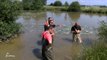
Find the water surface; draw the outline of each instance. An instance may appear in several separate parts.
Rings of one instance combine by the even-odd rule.
[[[56,33],[54,43],[54,50],[55,60],[70,60],[74,59],[73,60],[79,55],[83,48],[85,48],[89,47],[96,38],[96,28],[98,28],[100,23],[100,21],[104,21],[107,22],[107,16],[103,15],[93,14],[79,13],[69,12],[71,13],[63,12],[54,12],[49,11],[45,12],[41,12],[37,13],[38,12],[33,13],[29,12],[25,12],[20,16],[18,18],[16,22],[19,23],[21,23],[23,26],[22,31],[24,32],[18,36],[18,37],[14,39],[9,42],[6,42],[0,43],[0,60],[41,60],[41,34],[43,30],[43,24],[48,17],[53,17],[55,21],[55,24],[60,25],[62,25],[62,27],[56,27]],[[84,43],[80,44],[76,42],[76,43],[72,41],[72,34],[69,33],[72,25],[75,23],[73,22],[77,22],[82,26],[82,30],[81,34],[83,42]],[[11,56],[6,57],[7,53],[9,54],[7,55],[13,55]]]

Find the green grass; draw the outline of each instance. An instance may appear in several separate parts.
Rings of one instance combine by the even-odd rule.
[[[105,7],[100,8],[102,7],[81,7],[81,11],[83,12],[90,13],[96,13],[107,14],[107,8]]]
[[[85,48],[83,52],[82,53],[82,54],[78,60],[81,60],[79,59],[84,60],[107,60],[107,23],[103,22],[101,22],[101,25],[98,29],[98,33],[99,39],[97,40],[96,41],[90,48]]]
[[[82,52],[82,56],[80,56],[79,60],[81,59],[82,60],[107,60],[107,44],[103,42],[98,42],[94,44],[93,44],[91,48],[88,48],[83,51],[85,52]]]

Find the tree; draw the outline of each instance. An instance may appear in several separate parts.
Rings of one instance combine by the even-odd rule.
[[[31,8],[32,4],[32,0],[22,0],[23,8],[25,10],[30,10],[32,7]]]
[[[5,1],[0,0],[0,20],[4,21],[8,23],[10,20],[11,22],[15,21],[15,20],[19,13],[17,13],[21,10],[21,6],[20,3],[16,1],[14,2],[12,2],[8,0],[3,0]]]
[[[20,2],[16,1],[4,0],[0,0],[0,39],[5,39],[15,34],[16,32],[17,34],[20,28],[19,24],[16,23],[16,19],[18,16],[21,10],[21,7]]]
[[[42,0],[44,6],[45,4],[46,6],[47,0]]]
[[[68,2],[66,1],[64,4],[64,6],[69,6]]]
[[[62,6],[62,2],[60,1],[55,1],[54,4],[54,6]]]
[[[39,10],[43,8],[43,1],[41,0],[33,0],[32,2],[32,6],[31,6],[33,10],[35,10],[33,9]]]
[[[50,6],[54,6],[54,3],[51,3]]]
[[[77,12],[81,10],[79,2],[75,1],[76,2],[72,2],[69,7],[68,10],[68,11],[72,11]]]
[[[46,4],[46,0],[23,0],[23,6],[24,10],[38,10],[44,7],[42,6]]]

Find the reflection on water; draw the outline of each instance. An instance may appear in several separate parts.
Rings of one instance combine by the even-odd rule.
[[[72,60],[76,60],[78,59],[74,57],[79,57],[81,53],[79,52],[82,52],[82,48],[83,48],[81,44],[73,43],[71,47],[71,54]]]
[[[62,12],[54,12],[49,11],[45,12],[40,12],[36,13],[38,12],[33,13],[29,12],[24,13],[20,16],[19,17],[16,22],[19,23],[21,23],[23,26],[22,30],[25,32],[21,34],[20,37],[16,38],[7,44],[5,43],[0,43],[0,60],[6,60],[6,59],[9,60],[37,60],[41,58],[41,46],[38,41],[42,40],[41,39],[41,33],[43,30],[43,24],[45,20],[49,17],[53,17],[55,21],[55,23],[59,25],[64,25],[60,27],[56,27],[56,36],[59,36],[56,38],[55,36],[55,41],[57,42],[53,43],[56,45],[55,48],[56,46],[55,50],[56,54],[54,55],[58,55],[55,60],[65,60],[63,59],[66,53],[67,56],[72,56],[73,59],[75,59],[75,58],[82,49],[82,45],[81,45],[74,43],[71,42],[72,40],[71,34],[69,34],[71,29],[71,27],[75,21],[80,23],[79,24],[82,26],[82,33],[81,31],[82,37],[82,39],[86,41],[83,42],[84,46],[89,45],[90,45],[92,40],[93,40],[95,36],[92,35],[96,34],[96,29],[99,25],[100,20],[101,21],[103,21],[107,22],[107,16],[103,16],[105,15],[99,17],[99,15],[93,15],[81,13],[76,13],[70,12],[72,13]],[[11,54],[17,56],[14,58],[6,58],[4,57],[7,52],[9,52]],[[70,43],[66,42],[68,38],[69,42]],[[1,58],[2,56],[2,59]]]
[[[72,13],[68,13],[68,14],[71,19],[71,20],[75,22],[79,20],[80,16],[80,12],[70,12]]]

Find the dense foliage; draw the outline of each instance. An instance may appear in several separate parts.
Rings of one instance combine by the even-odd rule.
[[[69,6],[68,2],[66,1],[64,4],[64,6]]]
[[[103,20],[101,23],[101,25],[98,29],[98,32],[99,38],[107,42],[107,22],[106,24]]]
[[[98,40],[100,41],[97,41],[93,44],[91,48],[85,49],[82,56],[80,56],[79,60],[80,60],[81,57],[81,60],[107,60],[107,43],[106,45],[107,41],[107,25],[104,21],[100,23],[102,24],[101,25],[98,29],[98,35],[100,39]]]
[[[43,8],[43,5],[45,5],[47,0],[23,0],[22,3],[23,1],[23,6],[24,10],[39,10]]]
[[[22,2],[16,1],[4,0],[0,0],[0,39],[5,39],[9,37],[10,37],[16,33],[18,33],[19,29],[20,29],[20,25],[15,22],[16,19],[19,14],[19,13],[21,10],[22,6],[19,4]]]
[[[21,7],[20,3],[16,1],[17,2],[12,2],[8,0],[4,0],[4,1],[1,0],[0,5],[0,20],[1,20],[8,23],[8,22],[12,22],[15,21],[15,20],[19,13],[18,12],[20,11]]]
[[[54,3],[50,3],[50,6],[54,6]]]
[[[20,24],[18,24],[14,22],[7,23],[0,21],[0,39],[6,39],[11,37],[19,32]]]
[[[92,46],[92,47],[87,49],[84,51],[82,57],[81,55],[81,59],[79,57],[79,60],[103,60],[107,60],[107,45],[105,43],[101,42],[97,42],[97,43]]]
[[[79,2],[75,1],[76,2],[72,2],[69,7],[68,10],[68,11],[72,11],[77,12],[81,10],[81,8]]]
[[[62,6],[62,2],[60,1],[55,1],[53,5],[56,6]]]
[[[42,0],[44,6],[45,4],[46,6],[47,0]]]

